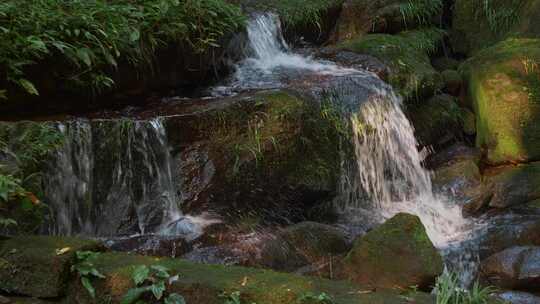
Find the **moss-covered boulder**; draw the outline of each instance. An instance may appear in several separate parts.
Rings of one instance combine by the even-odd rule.
[[[408,99],[420,99],[431,96],[442,88],[443,84],[442,77],[432,66],[428,55],[428,51],[422,43],[435,44],[439,37],[437,32],[413,31],[398,35],[378,34],[370,34],[357,39],[342,43],[337,47],[347,50],[363,54],[367,54],[375,57],[387,64],[391,70],[387,81],[404,97]]]
[[[443,262],[439,253],[428,238],[424,227],[418,217],[403,213],[395,216],[382,225],[356,240],[352,249],[344,260],[344,275],[354,282],[379,287],[393,288],[398,287],[407,288],[411,286],[417,286],[424,289],[432,287],[436,277],[443,272]]]
[[[327,280],[249,268],[230,266],[197,264],[178,259],[144,257],[132,255],[113,253],[106,253],[99,256],[95,263],[97,269],[105,275],[106,279],[92,281],[97,291],[97,299],[91,299],[84,288],[77,282],[66,300],[69,303],[119,303],[128,290],[134,287],[132,276],[137,265],[161,265],[167,267],[172,275],[178,274],[178,280],[167,288],[167,292],[176,292],[182,295],[187,303],[208,304],[219,304],[225,301],[222,295],[230,295],[236,292],[243,303],[274,304],[288,304],[297,302],[304,296],[311,294],[317,296],[323,293],[333,299],[333,303],[340,304],[388,304],[409,303],[408,299],[390,291],[381,290],[374,293],[357,292],[359,287],[345,282]],[[416,293],[410,297],[416,303],[433,303],[433,299],[428,294]]]
[[[101,248],[98,242],[74,238],[44,237],[30,236],[28,237],[19,237],[6,240],[0,242],[0,290],[3,292],[42,298],[55,298],[65,295],[67,286],[71,281],[71,272],[70,268],[75,258],[75,251],[97,250]]]
[[[428,146],[441,146],[462,137],[463,129],[462,112],[454,97],[446,94],[438,95],[431,98],[425,103],[412,105],[407,108],[408,115],[415,128],[415,135],[421,145]]]
[[[502,0],[482,1],[456,0],[454,6],[451,38],[454,51],[464,54],[471,55],[484,48],[511,37],[518,37],[525,38],[540,37],[540,2],[536,0]]]
[[[344,2],[342,10],[332,37],[333,41],[341,41],[359,38],[370,32],[381,33],[396,33],[406,29],[411,29],[416,27],[420,24],[429,24],[434,16],[439,15],[442,10],[442,1],[413,0],[412,1],[400,0],[348,0]]]
[[[538,65],[540,61],[540,39],[510,39],[484,50],[464,64],[463,71],[466,76],[470,98],[475,109],[477,134],[476,146],[484,150],[486,163],[493,164],[528,162],[540,159],[540,124],[537,123],[540,118],[540,71]]]
[[[260,264],[271,269],[286,271],[293,271],[305,266],[312,264],[317,264],[322,266],[326,263],[330,263],[332,259],[339,255],[346,253],[350,248],[349,243],[344,232],[337,228],[330,226],[314,222],[303,222],[298,224],[288,227],[275,236],[276,237],[265,244],[262,250]]]

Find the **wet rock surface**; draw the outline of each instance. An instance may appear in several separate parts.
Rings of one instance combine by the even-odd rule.
[[[540,297],[529,293],[516,291],[509,291],[498,294],[498,298],[511,304],[533,304],[540,303]]]
[[[491,284],[498,287],[506,289],[517,289],[535,291],[540,290],[540,247],[530,247],[525,246],[521,247],[513,247],[491,256],[482,262],[481,269],[482,278]]]

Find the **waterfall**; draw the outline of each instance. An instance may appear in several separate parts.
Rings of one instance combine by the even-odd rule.
[[[413,128],[403,112],[401,99],[391,87],[369,72],[342,67],[330,62],[318,60],[292,52],[283,39],[278,16],[269,13],[257,15],[248,23],[248,34],[251,50],[249,57],[237,65],[235,74],[227,87],[219,87],[220,92],[250,89],[277,88],[287,86],[286,80],[292,78],[309,79],[309,75],[325,75],[328,80],[308,92],[317,99],[329,98],[342,105],[348,114],[344,117],[351,126],[353,136],[351,142],[354,151],[353,155],[344,155],[340,195],[337,201],[346,225],[353,227],[357,225],[369,229],[400,212],[415,214],[421,219],[431,240],[446,258],[447,266],[460,273],[462,279],[465,284],[473,279],[476,266],[476,244],[473,240],[473,231],[480,229],[475,222],[463,218],[460,207],[452,199],[434,193],[430,173],[422,165],[423,157],[419,151]]]
[[[176,221],[182,216],[178,206],[179,202],[173,180],[170,155],[164,126],[160,120],[139,121],[122,119],[123,120],[76,120],[57,124],[58,129],[64,134],[65,139],[64,146],[56,152],[45,176],[45,195],[52,211],[52,217],[49,221],[48,233],[62,235],[116,236],[124,234],[157,232],[169,227],[169,223]]]

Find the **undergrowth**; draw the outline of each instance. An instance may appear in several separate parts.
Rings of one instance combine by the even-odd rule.
[[[151,68],[156,50],[172,42],[177,42],[190,46],[197,54],[218,45],[221,38],[228,33],[234,32],[244,21],[244,17],[239,8],[222,0],[118,0],[113,2],[106,0],[21,0],[4,0],[0,4],[0,97],[8,97],[7,87],[18,86],[31,95],[39,95],[38,87],[27,71],[36,65],[46,63],[54,79],[66,82],[75,89],[89,89],[96,94],[115,85],[111,75],[122,62],[138,68]]]
[[[476,282],[471,289],[467,290],[460,287],[458,275],[450,273],[445,273],[437,279],[435,290],[436,296],[436,304],[482,304],[495,303],[490,295],[496,290],[491,287],[482,287]]]
[[[519,21],[520,12],[527,0],[475,0],[474,3],[475,18],[478,20],[485,18],[486,19],[490,29],[493,33],[500,33],[508,30]]]
[[[430,24],[433,16],[436,16],[442,12],[443,6],[443,0],[407,0],[399,5],[400,12],[404,21],[407,26],[408,21],[413,21],[421,25],[425,25]]]
[[[344,0],[270,0],[259,6],[261,6],[267,9],[275,10],[283,20],[286,26],[296,26],[317,25],[320,29],[320,25],[322,14],[332,7],[340,5]]]

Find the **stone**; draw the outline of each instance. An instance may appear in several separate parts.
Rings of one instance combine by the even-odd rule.
[[[493,219],[493,221],[485,233],[486,237],[480,240],[479,247],[480,249],[479,254],[481,261],[493,255],[511,247],[528,246],[540,246],[540,218],[537,216],[515,216],[508,218],[499,218]]]
[[[444,83],[444,90],[449,94],[455,96],[459,96],[463,83],[463,81],[461,76],[458,71],[452,70],[446,70],[442,72],[441,71],[441,75]]]
[[[540,39],[508,39],[482,51],[464,63],[463,69],[469,91],[469,97],[472,102],[476,118],[476,146],[481,149],[485,155],[485,162],[491,165],[498,165],[512,163],[530,162],[540,159],[540,126],[537,122],[540,117],[540,82],[538,78],[538,63],[540,59]]]
[[[535,304],[540,303],[540,297],[529,293],[517,291],[506,291],[501,293],[497,294],[497,297],[501,299],[504,303],[513,304]]]
[[[262,250],[260,263],[261,265],[272,269],[291,272],[308,265],[325,263],[330,259],[345,253],[351,248],[344,232],[337,228],[327,225],[314,222],[303,222],[286,228],[269,241],[267,241]]]
[[[361,54],[366,54],[377,58],[389,66],[390,70],[388,81],[403,97],[409,100],[421,100],[425,98],[429,98],[442,89],[443,83],[441,75],[431,65],[428,53],[417,47],[415,33],[404,33],[399,35],[377,34],[371,34],[355,39],[338,44],[337,48]]]
[[[425,229],[418,217],[403,213],[395,216],[381,225],[355,241],[353,247],[344,260],[343,271],[345,277],[354,282],[361,285],[368,285],[379,288],[407,288],[411,286],[417,286],[421,289],[429,289],[434,285],[436,277],[442,273],[443,269],[442,257],[427,236]]]
[[[522,247],[513,247],[491,256],[481,263],[481,275],[482,279],[494,286],[506,289],[517,289],[535,291],[540,291],[540,247],[532,247],[524,246]]]
[[[455,97],[445,94],[433,96],[426,102],[416,105],[412,105],[407,109],[408,115],[415,129],[415,135],[421,145],[435,147],[444,146],[454,141],[461,139],[463,132],[461,114],[461,110],[457,104]]]
[[[439,57],[432,59],[432,64],[434,68],[438,71],[442,72],[446,70],[457,70],[460,64],[460,62],[456,59],[449,57]]]
[[[488,206],[495,208],[505,208],[519,206],[540,198],[540,162],[533,163],[516,166],[499,167],[484,171],[485,183],[490,185],[493,190],[493,197]]]
[[[62,237],[27,236],[12,238],[0,243],[0,290],[7,293],[13,293],[32,297],[47,298],[54,298],[62,296],[67,292],[66,288],[71,279],[70,268],[74,260],[76,251],[96,251],[102,248],[99,242],[74,238]],[[60,254],[59,250],[70,248],[67,252]]]
[[[320,50],[316,53],[317,57],[335,62],[342,66],[349,67],[362,70],[366,70],[374,73],[380,78],[384,80],[388,78],[390,72],[389,67],[376,57],[364,54],[359,54],[354,52],[341,50],[334,48],[328,47]]]

